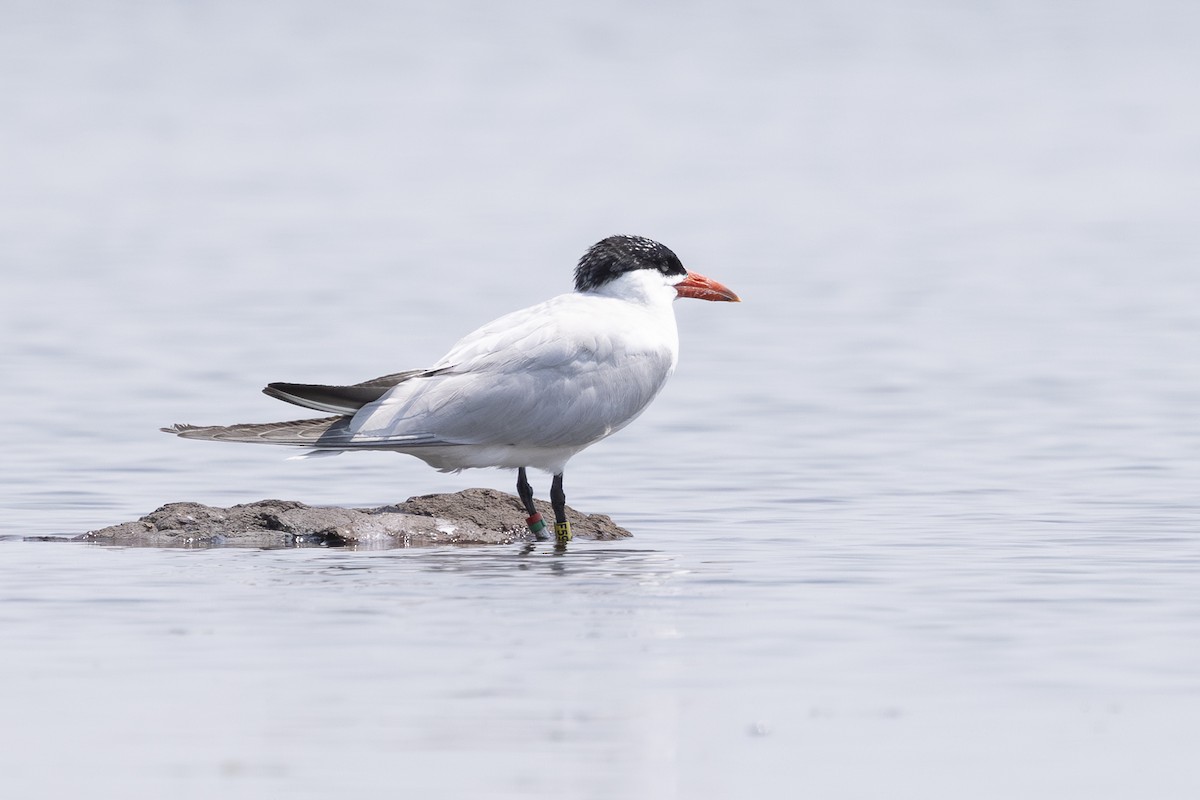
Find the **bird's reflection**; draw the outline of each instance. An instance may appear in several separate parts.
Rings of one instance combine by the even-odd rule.
[[[450,571],[498,576],[513,572],[524,573],[540,571],[556,575],[623,574],[644,574],[647,567],[660,569],[673,558],[656,550],[626,547],[610,548],[576,540],[571,542],[525,542],[515,547],[498,547],[442,548],[427,550],[392,551],[389,555],[411,560],[418,568],[428,571]]]

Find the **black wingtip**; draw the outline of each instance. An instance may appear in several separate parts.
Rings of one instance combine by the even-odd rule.
[[[270,397],[295,405],[308,408],[312,407],[295,394],[296,389],[304,389],[304,385],[282,382],[272,382],[262,389],[262,393]]]

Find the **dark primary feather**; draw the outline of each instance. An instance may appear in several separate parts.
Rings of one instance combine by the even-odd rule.
[[[412,370],[383,376],[352,385],[344,386],[274,382],[263,389],[264,394],[303,407],[348,416],[352,416],[364,406],[379,399],[389,390],[400,383],[414,377],[438,374],[429,370]]]
[[[608,237],[589,248],[580,261],[575,271],[575,289],[581,292],[593,290],[623,274],[640,269],[653,269],[665,275],[687,275],[686,271],[677,255],[663,244],[647,238],[638,236],[617,235]]]

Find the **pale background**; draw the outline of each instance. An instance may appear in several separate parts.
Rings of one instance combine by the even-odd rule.
[[[236,797],[407,794],[431,797],[1193,798],[1200,795],[1200,503],[1200,235],[1200,24],[1196,6],[1169,2],[318,3],[314,2],[0,2],[0,419],[0,784],[6,796]],[[745,297],[742,306],[678,303],[683,353],[679,372],[653,409],[626,431],[575,459],[566,475],[572,505],[610,514],[637,534],[632,542],[533,550],[198,552],[116,550],[18,541],[20,536],[82,533],[183,499],[223,505],[274,496],[314,503],[373,505],[476,485],[511,488],[506,472],[440,476],[415,460],[381,454],[289,463],[277,451],[178,441],[156,432],[161,424],[264,421],[298,413],[257,393],[268,380],[346,382],[431,363],[460,335],[495,316],[569,289],[572,264],[590,243],[615,232],[651,235]]]

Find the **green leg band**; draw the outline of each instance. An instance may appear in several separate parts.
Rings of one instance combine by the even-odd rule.
[[[536,513],[535,514],[527,518],[527,525],[529,529],[535,536],[539,536],[544,530],[546,525],[540,514]]]

